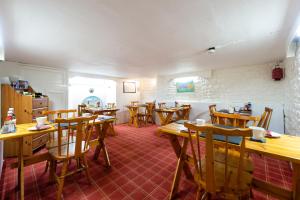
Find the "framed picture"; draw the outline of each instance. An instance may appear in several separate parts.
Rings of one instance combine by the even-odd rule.
[[[123,93],[136,93],[136,82],[123,82]]]
[[[177,93],[193,92],[195,91],[195,86],[193,81],[190,81],[186,82],[177,82],[176,85]]]

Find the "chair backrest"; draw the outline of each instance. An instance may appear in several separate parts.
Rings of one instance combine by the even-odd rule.
[[[260,127],[264,128],[264,129],[268,130],[270,122],[272,115],[273,109],[266,107],[265,106],[265,110],[261,117],[261,118],[257,126]]]
[[[238,189],[242,180],[242,176],[241,175],[244,170],[245,146],[245,138],[252,136],[252,130],[247,128],[243,129],[235,128],[237,129],[227,129],[211,125],[197,126],[197,125],[185,122],[184,126],[189,129],[189,139],[190,141],[193,160],[195,167],[195,171],[197,179],[200,183],[202,187],[204,187],[206,191],[214,195],[219,188],[216,188],[216,179],[221,177],[216,177],[215,170],[215,162],[214,153],[216,149],[220,150],[220,149],[224,150],[224,161],[222,161],[224,165],[224,169],[223,173],[224,177],[224,185],[222,189],[226,191],[229,181],[230,176],[229,171],[228,155],[229,151],[234,151],[238,152],[238,164],[236,170],[237,175],[235,184]],[[238,146],[238,148],[231,148],[232,145],[228,142],[228,136],[238,136],[242,138],[241,142]],[[205,158],[203,161],[203,156],[201,157],[200,133],[205,133],[205,154]],[[216,146],[215,144],[214,135],[222,135],[225,139],[221,146],[220,145]],[[205,169],[205,176],[203,176],[203,169]],[[205,161],[205,168],[204,166],[204,162]],[[196,140],[196,142],[193,141]]]
[[[183,107],[184,113],[183,119],[185,120],[189,120],[189,117],[191,109],[191,105],[189,104],[185,104],[181,105],[182,109]]]
[[[214,105],[209,105],[209,111],[211,119],[211,123],[215,123],[215,119],[213,115],[214,112],[216,112],[216,104],[212,104]]]
[[[131,101],[130,105],[133,106],[138,106],[139,102],[140,101]]]
[[[161,109],[166,108],[166,103],[164,102],[160,102],[159,104],[158,102],[158,107]]]
[[[111,109],[115,108],[115,103],[107,103],[107,107]]]
[[[71,109],[67,110],[51,110],[43,111],[42,113],[43,115],[48,117],[48,121],[50,121],[54,122],[56,120],[54,119],[62,118],[64,119],[75,118],[77,110],[75,109]]]
[[[58,131],[57,141],[58,151],[58,156],[63,158],[67,158],[71,156],[75,156],[75,158],[81,157],[83,153],[87,151],[88,150],[90,138],[92,134],[95,121],[97,117],[95,114],[94,116],[88,117],[80,117],[67,119],[63,119],[59,118],[55,120],[55,123],[57,123]],[[76,134],[75,149],[70,149],[70,145],[74,145],[71,140],[72,140],[74,132],[74,128],[76,130]],[[63,142],[63,138],[67,138],[67,142]],[[74,154],[70,154],[72,150],[73,150]]]
[[[78,107],[78,116],[82,116],[83,113],[88,112],[86,111],[87,105],[85,104],[79,104]]]
[[[260,116],[253,116],[243,115],[236,113],[232,114],[219,112],[215,112],[213,113],[214,123],[212,124],[218,124],[230,126],[242,128],[246,128],[249,122],[252,122],[251,126],[257,126],[258,121],[260,120]]]

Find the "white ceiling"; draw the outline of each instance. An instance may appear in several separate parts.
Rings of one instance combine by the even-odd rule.
[[[116,76],[153,76],[158,74],[177,73],[200,70],[200,69],[260,64],[274,61],[285,58],[288,37],[300,10],[300,0],[185,0],[45,0],[0,0],[2,33],[4,42],[6,60],[55,67],[62,67],[75,71]],[[203,51],[212,46],[217,46],[217,52],[211,56]]]

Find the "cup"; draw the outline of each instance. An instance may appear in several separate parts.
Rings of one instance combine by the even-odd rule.
[[[196,119],[196,124],[199,125],[204,125],[205,123],[205,119]]]
[[[264,138],[265,136],[266,130],[264,128],[251,126],[248,128],[252,129],[253,132],[253,136],[251,136],[255,139],[258,139],[259,140]]]
[[[47,120],[47,117],[45,116],[43,117],[37,117],[36,120],[38,126],[42,126],[42,125],[46,124]]]

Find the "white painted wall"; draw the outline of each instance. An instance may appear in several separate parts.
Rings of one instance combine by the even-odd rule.
[[[59,109],[66,108],[67,102],[67,71],[63,70],[54,69],[54,68],[40,66],[36,66],[11,62],[0,62],[0,77],[13,76],[19,77],[21,79],[28,80],[33,89],[37,92],[41,92],[44,94],[49,96],[50,102],[50,109]]]
[[[128,109],[125,107],[132,101],[141,101],[141,88],[140,86],[141,80],[137,79],[121,79],[117,80],[117,102],[117,106],[120,110],[117,114],[118,123],[124,123],[128,122],[129,116]],[[132,81],[136,82],[137,90],[137,92],[135,93],[123,93],[123,83],[124,81],[128,81],[132,82]]]
[[[69,79],[68,94],[68,108],[71,109],[77,109],[78,105],[83,103],[83,101],[86,97],[91,96],[95,96],[100,98],[101,102],[101,106],[104,106],[108,104],[106,103],[116,103],[116,81],[112,80],[104,79],[100,79],[81,77],[77,77]],[[91,94],[90,90],[92,89],[94,90]]]
[[[137,84],[137,93],[123,93],[123,81],[133,81],[128,79],[120,79],[111,77],[96,75],[80,73],[69,72],[65,70],[41,66],[37,66],[17,63],[15,62],[0,62],[0,77],[11,76],[15,76],[21,79],[28,80],[30,84],[37,92],[41,92],[49,96],[50,102],[50,109],[60,109],[68,107],[68,78],[71,77],[79,76],[91,78],[107,79],[116,81],[116,99],[117,107],[121,109],[117,114],[118,119],[118,123],[124,123],[128,121],[128,113],[127,108],[124,106],[127,105],[132,101],[140,101],[140,79],[133,79]]]

